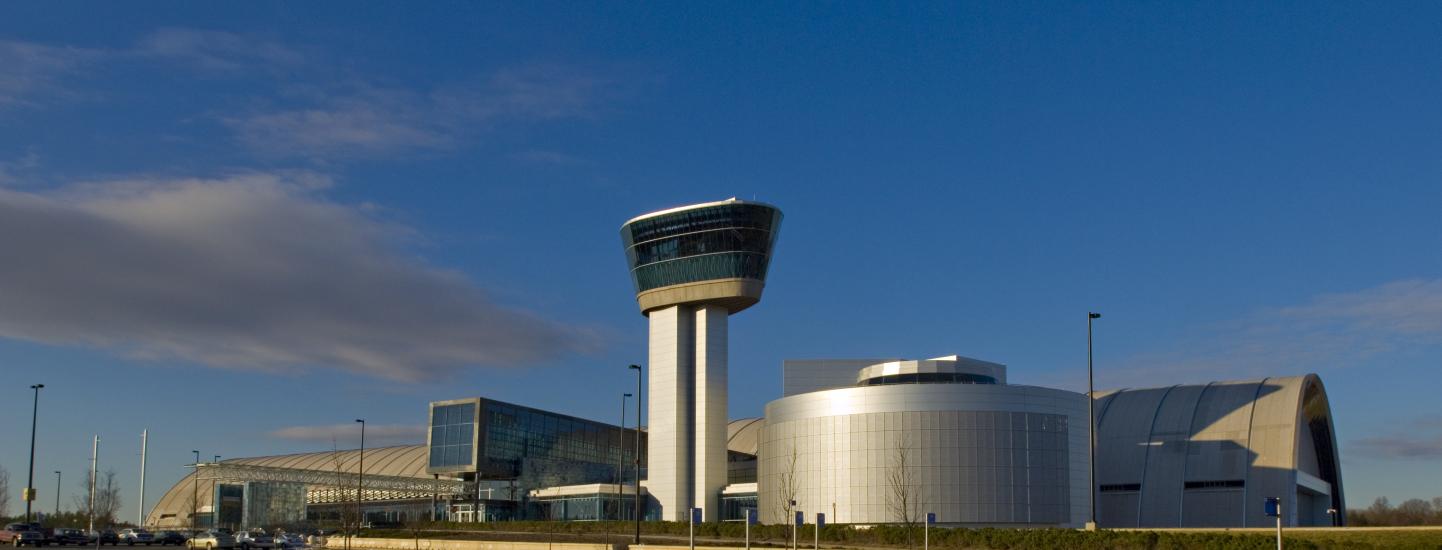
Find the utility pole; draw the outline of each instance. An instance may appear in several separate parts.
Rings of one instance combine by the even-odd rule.
[[[144,429],[142,433],[142,446],[140,470],[139,508],[136,525],[143,527],[145,518],[145,490],[146,462],[148,446],[148,429]]]
[[[1087,350],[1088,384],[1087,400],[1089,425],[1088,424],[1089,440],[1089,493],[1091,503],[1089,513],[1090,520],[1086,525],[1087,530],[1093,530],[1097,529],[1096,518],[1096,455],[1095,451],[1097,438],[1096,433],[1097,426],[1094,414],[1094,406],[1095,398],[1093,380],[1092,335],[1092,321],[1101,317],[1099,313],[1089,312],[1087,326]]]
[[[57,475],[56,494],[55,515],[59,516],[60,508],[60,502],[61,484],[62,472],[60,471],[53,472]]]

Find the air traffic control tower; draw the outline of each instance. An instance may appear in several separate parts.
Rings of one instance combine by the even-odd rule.
[[[686,521],[688,508],[702,508],[704,521],[720,521],[719,493],[727,483],[727,397],[728,317],[759,302],[782,215],[773,205],[734,199],[686,206],[646,214],[627,221],[620,230],[641,313],[649,318],[649,366],[648,491],[658,502],[663,520]]]

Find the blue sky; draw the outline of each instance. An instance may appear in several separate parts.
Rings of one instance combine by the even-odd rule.
[[[24,485],[31,383],[44,382],[36,468],[41,510],[54,507],[54,470],[65,471],[62,505],[70,507],[95,434],[101,435],[101,463],[120,473],[128,518],[134,518],[140,430],[151,429],[149,503],[181,476],[191,451],[237,457],[355,446],[354,418],[366,417],[379,444],[416,441],[427,401],[481,395],[611,421],[621,394],[635,386],[624,365],[645,359],[645,322],[636,309],[618,240],[619,223],[641,212],[733,196],[775,203],[787,213],[764,302],[731,320],[732,416],[756,416],[778,393],[783,358],[966,355],[1009,364],[1012,382],[1085,388],[1085,312],[1100,310],[1096,355],[1099,387],[1142,386],[1318,372],[1330,390],[1350,504],[1442,495],[1442,417],[1434,403],[1442,380],[1442,106],[1442,9],[1430,4],[1271,3],[1202,5],[1114,3],[652,5],[380,3],[114,4],[34,2],[0,7],[0,252],[0,366],[11,384],[0,391],[0,465],[10,472],[13,513]]]

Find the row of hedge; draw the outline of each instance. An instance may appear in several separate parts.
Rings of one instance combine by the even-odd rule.
[[[943,549],[1032,550],[1162,550],[1179,549],[1236,550],[1270,550],[1276,546],[1275,538],[1267,534],[1211,532],[1197,533],[1162,531],[1086,531],[1067,529],[997,529],[933,528],[929,534],[930,546]],[[440,538],[482,538],[485,532],[515,532],[593,536],[632,533],[633,522],[554,522],[520,521],[487,523],[443,523],[415,525],[405,529],[366,532],[366,536]],[[1287,549],[1327,549],[1354,548],[1442,550],[1442,531],[1343,531],[1289,533],[1285,540]],[[861,528],[843,525],[822,527],[819,538],[825,545],[856,546],[921,547],[923,535],[921,526],[886,525]],[[742,539],[746,526],[739,523],[705,523],[696,526],[696,536],[704,538]],[[756,525],[751,527],[752,542],[780,544],[790,541],[791,526],[783,525]],[[643,535],[686,536],[690,524],[678,522],[642,522]],[[800,527],[799,537],[804,547],[814,537],[814,525]]]

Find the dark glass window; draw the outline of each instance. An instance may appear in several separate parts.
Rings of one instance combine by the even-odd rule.
[[[771,207],[753,204],[727,204],[653,217],[631,223],[622,229],[623,241],[637,292],[673,285],[714,279],[745,278],[764,280],[769,256],[781,214]]]
[[[966,384],[997,384],[995,377],[966,373],[908,373],[871,378],[863,381],[858,385],[867,386],[902,384],[920,384],[943,383]]]
[[[1140,490],[1140,483],[1127,483],[1125,484],[1103,484],[1099,486],[1099,492],[1134,492]]]
[[[587,465],[600,467],[592,470],[605,472],[605,481],[613,479],[618,458],[624,464],[630,464],[634,450],[634,431],[627,431],[625,437],[618,437],[616,427],[594,422],[535,411],[513,409],[488,402],[487,407],[484,453],[486,461],[491,464],[504,465],[513,473],[519,473],[525,460],[557,460],[572,464],[584,471]],[[623,444],[626,453],[621,456]]]
[[[474,421],[476,409],[474,403],[437,406],[432,409],[431,438],[429,452],[429,466],[434,468],[471,466],[473,462],[473,448],[471,439],[474,433]]]

